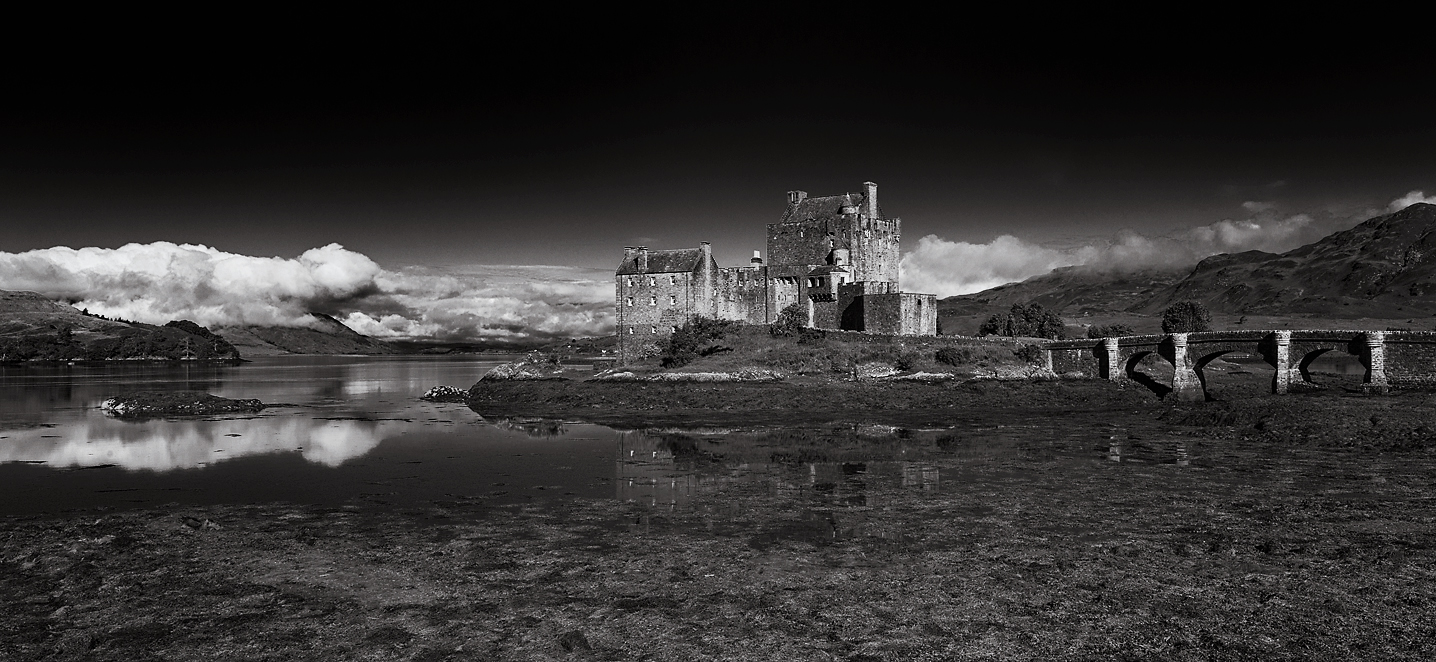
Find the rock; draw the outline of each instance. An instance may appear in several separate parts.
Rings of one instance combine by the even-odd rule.
[[[108,398],[99,406],[103,411],[118,417],[137,417],[171,415],[207,415],[219,413],[256,412],[263,410],[267,405],[256,399],[229,399],[198,391],[170,391],[166,392],[140,392]]]
[[[565,651],[584,650],[591,650],[591,646],[586,637],[581,631],[573,630],[564,634],[559,637],[559,642]]]
[[[552,380],[563,379],[564,366],[556,361],[547,359],[535,352],[521,360],[497,366],[482,377],[480,381],[543,380]]]
[[[431,388],[419,398],[422,400],[434,402],[444,402],[463,403],[467,402],[468,395],[467,391],[453,386],[442,385]]]

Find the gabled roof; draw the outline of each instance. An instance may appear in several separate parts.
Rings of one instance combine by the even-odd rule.
[[[850,206],[862,208],[866,195],[858,193],[846,193],[842,195],[806,198],[797,204],[789,206],[780,222],[789,223],[842,216],[841,207]]]
[[[835,273],[850,273],[848,269],[844,266],[838,265],[828,265],[824,266],[818,267],[809,272],[809,275],[825,275]]]
[[[659,250],[647,250],[647,269],[639,271],[639,253],[635,253],[626,257],[615,273],[621,275],[645,273],[683,273],[697,271],[701,266],[705,254],[701,248],[691,249]]]

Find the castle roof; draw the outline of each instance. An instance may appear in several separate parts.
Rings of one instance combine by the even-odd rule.
[[[701,267],[704,253],[700,247],[691,249],[659,250],[647,250],[647,268],[640,271],[639,266],[639,259],[640,253],[636,252],[627,256],[616,271],[616,275],[623,275],[645,273],[683,273],[696,271]]]
[[[780,223],[790,223],[829,218],[841,216],[843,207],[862,207],[866,196],[859,193],[846,193],[841,195],[805,198],[795,205],[789,205]]]
[[[835,273],[851,273],[845,266],[837,265],[827,265],[825,266],[817,267],[809,272],[809,275],[825,275]]]

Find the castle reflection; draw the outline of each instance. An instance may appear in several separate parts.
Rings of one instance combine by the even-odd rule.
[[[620,434],[617,446],[615,498],[660,508],[678,509],[707,496],[763,490],[771,494],[837,506],[882,506],[886,495],[896,490],[937,492],[941,487],[941,470],[931,462],[903,460],[792,461],[795,455],[759,444],[743,445],[741,434],[731,433],[709,442],[694,438],[634,431]],[[908,448],[886,449],[887,454],[905,454]],[[769,454],[769,461],[755,461],[748,456]]]

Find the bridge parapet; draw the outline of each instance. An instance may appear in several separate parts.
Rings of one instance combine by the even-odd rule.
[[[1201,399],[1206,397],[1204,367],[1221,355],[1237,352],[1259,356],[1275,369],[1272,393],[1287,393],[1294,378],[1311,384],[1309,366],[1318,356],[1330,351],[1341,351],[1355,356],[1365,369],[1362,388],[1369,392],[1384,392],[1390,384],[1436,384],[1436,332],[1345,330],[1242,330],[1053,341],[1046,344],[1049,366],[1059,374],[1114,380],[1145,376],[1135,373],[1137,364],[1145,357],[1156,353],[1173,366],[1173,384],[1153,389],[1180,399]]]

